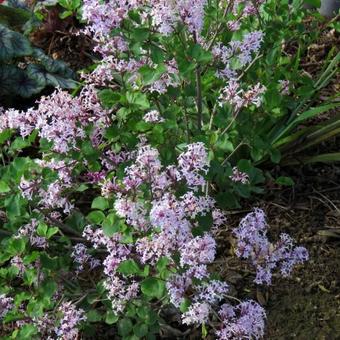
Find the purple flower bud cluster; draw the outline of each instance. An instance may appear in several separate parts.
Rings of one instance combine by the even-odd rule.
[[[78,338],[79,329],[77,328],[81,322],[86,320],[86,316],[84,315],[84,311],[81,309],[77,309],[75,305],[70,302],[64,302],[59,308],[58,310],[62,315],[59,326],[55,330],[58,339],[63,340],[73,340]]]
[[[278,242],[272,244],[267,237],[267,226],[265,214],[262,209],[254,209],[254,211],[242,219],[238,228],[233,231],[237,239],[237,246],[236,253],[238,257],[248,259],[256,268],[256,275],[255,282],[259,284],[271,284],[273,272],[276,268],[280,272],[282,276],[286,277],[290,275],[295,265],[300,264],[308,260],[308,251],[303,247],[296,247],[292,238],[286,234],[281,234]]]
[[[1,294],[0,297],[0,322],[6,315],[6,314],[14,308],[13,299],[14,298],[8,297],[4,294]]]

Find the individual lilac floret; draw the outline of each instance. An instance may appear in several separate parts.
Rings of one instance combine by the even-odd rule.
[[[285,278],[290,275],[295,265],[300,264],[308,260],[308,251],[303,247],[295,247],[293,238],[286,234],[281,234],[279,242],[271,243],[267,237],[267,226],[265,214],[261,209],[254,209],[254,211],[241,220],[239,227],[234,230],[234,233],[237,238],[237,244],[236,255],[241,258],[248,259],[256,268],[256,275],[255,282],[259,284],[271,284],[272,275],[274,270],[278,269]]]
[[[6,316],[6,315],[10,310],[14,308],[13,299],[14,298],[8,297],[4,294],[1,294],[0,297],[0,320]]]
[[[82,309],[78,309],[70,302],[65,302],[57,309],[63,314],[60,324],[56,330],[56,334],[60,340],[73,340],[78,338],[79,329],[77,328],[81,322],[86,320],[86,317]]]
[[[248,184],[249,182],[249,176],[245,173],[241,171],[236,167],[233,167],[232,171],[233,171],[232,175],[230,177],[231,180],[236,183]]]
[[[222,321],[222,328],[216,332],[217,338],[221,340],[256,339],[261,339],[264,335],[264,330],[266,314],[263,308],[256,302],[249,300],[250,301],[245,301],[236,306],[232,306],[228,304],[222,305],[219,314]]]

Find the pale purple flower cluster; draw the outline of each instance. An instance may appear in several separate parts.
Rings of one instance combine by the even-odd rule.
[[[77,309],[73,303],[69,302],[65,302],[59,307],[58,311],[62,313],[62,317],[59,325],[55,331],[58,339],[63,340],[73,340],[78,338],[78,334],[79,332],[78,327],[81,322],[86,320],[86,317],[82,309]]]
[[[154,25],[160,33],[167,35],[171,33],[179,21],[183,22],[191,33],[199,34],[202,30],[204,19],[204,8],[207,0],[194,1],[190,0],[167,1],[165,0],[146,0],[148,1],[138,0],[129,1],[121,0],[109,1],[104,3],[97,0],[85,0],[83,7],[83,19],[89,23],[85,32],[94,34],[96,40],[101,41],[105,40],[104,36],[108,36],[112,29],[120,27],[123,20],[127,17],[130,10],[138,8],[141,13],[142,18],[146,21],[150,17]]]
[[[208,264],[214,261],[216,250],[216,243],[212,236],[206,233],[203,237],[196,237],[189,241],[188,243],[184,244],[181,250],[181,257],[180,261],[182,268],[186,265],[191,266],[196,266],[202,264]]]
[[[72,256],[73,260],[77,267],[76,272],[77,274],[84,270],[85,265],[89,265],[89,269],[93,269],[99,266],[100,266],[101,262],[97,259],[96,259],[88,253],[88,249],[87,248],[84,244],[80,243],[78,243],[73,247],[73,251],[71,254],[71,258]]]
[[[291,84],[289,80],[279,80],[279,85],[280,93],[283,95],[289,95],[290,93],[290,88]]]
[[[6,314],[14,308],[13,298],[9,297],[8,298],[5,294],[1,294],[0,297],[0,322],[6,315]]]
[[[84,89],[83,96],[73,97],[66,91],[57,90],[50,96],[41,98],[37,109],[30,108],[25,112],[21,112],[11,109],[6,111],[0,117],[2,129],[5,128],[18,129],[22,137],[26,137],[34,130],[38,130],[39,137],[44,138],[48,141],[53,142],[53,150],[59,153],[66,153],[71,149],[75,149],[77,139],[81,139],[85,137],[84,127],[91,122],[96,122],[96,124],[103,124],[103,117],[107,114],[93,103],[89,106],[89,89]]]
[[[267,227],[266,218],[264,213],[261,209],[256,209],[241,220],[239,227],[234,230],[234,233],[237,238],[237,246],[236,253],[238,257],[250,260],[252,264],[256,267],[256,275],[255,282],[259,284],[271,284],[273,272],[277,268],[284,277],[290,275],[295,265],[300,264],[308,260],[308,251],[303,247],[295,247],[293,238],[286,234],[281,234],[279,242],[271,243],[267,237]]]
[[[24,226],[20,227],[15,238],[19,238],[24,236],[28,237],[29,240],[32,246],[45,249],[47,246],[48,248],[48,242],[46,238],[38,235],[37,234],[36,230],[40,222],[35,219],[32,219],[30,223],[24,225]]]
[[[231,31],[235,31],[239,29],[240,29],[242,21],[246,18],[251,15],[255,15],[258,13],[260,5],[266,1],[264,0],[235,0],[233,3],[232,10],[233,16],[234,14],[234,19],[230,21],[228,21],[227,26]]]
[[[201,324],[207,322],[209,318],[210,310],[210,305],[207,303],[203,302],[203,303],[199,302],[195,302],[194,304],[190,306],[189,310],[182,315],[182,321],[183,323],[188,325],[195,324]]]
[[[143,120],[146,122],[151,123],[159,123],[164,122],[164,118],[160,116],[160,114],[158,110],[154,110],[150,111],[143,116]]]
[[[47,160],[35,160],[35,163],[42,169],[50,169],[57,174],[57,179],[52,182],[44,183],[43,176],[37,174],[35,178],[27,181],[23,176],[20,181],[19,188],[23,197],[30,201],[36,200],[40,208],[51,210],[58,209],[62,209],[66,213],[70,212],[74,207],[64,193],[73,186],[72,171],[77,162],[78,161],[64,161],[53,159]]]
[[[97,248],[101,246],[106,247],[109,254],[108,255],[103,262],[105,278],[104,285],[108,294],[109,299],[111,300],[112,308],[115,312],[122,312],[127,302],[136,297],[139,291],[139,286],[137,282],[132,282],[117,272],[118,267],[122,261],[127,260],[131,252],[130,247],[120,242],[123,235],[118,232],[111,237],[106,237],[101,229],[93,230],[92,226],[87,226],[84,230],[83,235],[87,240],[93,243],[94,248]]]
[[[180,82],[179,77],[178,78],[179,73],[177,63],[175,59],[171,59],[171,60],[166,62],[166,72],[161,75],[161,77],[150,85],[148,90],[151,92],[156,92],[160,94],[162,94],[166,93],[168,88],[170,87],[174,87],[175,88],[179,86]]]
[[[222,328],[216,332],[218,339],[223,340],[253,339],[263,339],[266,314],[263,308],[259,304],[251,300],[242,302],[235,306],[227,304],[222,305],[219,314],[222,321]]]
[[[249,182],[249,178],[248,174],[245,173],[239,170],[238,167],[233,167],[232,171],[232,175],[230,177],[231,180],[236,183],[248,184]]]
[[[181,175],[186,181],[189,188],[194,188],[202,186],[206,183],[201,173],[207,173],[209,164],[206,150],[204,144],[200,142],[198,142],[188,146],[187,151],[181,154],[178,159],[178,168]]]
[[[229,80],[232,79],[236,80],[238,77],[238,69],[243,67],[251,63],[253,59],[252,56],[258,52],[261,46],[261,42],[263,41],[263,33],[260,31],[256,31],[247,34],[244,36],[242,41],[235,40],[230,42],[229,45],[226,46],[221,43],[215,45],[212,50],[213,55],[224,65],[224,69],[217,71],[217,76],[223,79]],[[233,67],[232,64],[235,60],[238,66],[237,68]]]
[[[22,258],[19,256],[17,255],[13,257],[10,262],[11,266],[16,267],[18,270],[18,276],[22,276],[24,273],[26,269],[26,267],[24,263]]]
[[[261,105],[262,101],[262,96],[266,90],[264,86],[259,83],[252,87],[250,87],[245,91],[240,88],[240,84],[234,80],[230,80],[225,88],[222,89],[222,93],[219,97],[219,105],[222,106],[226,103],[228,103],[235,107],[236,113],[244,107],[247,107],[254,104],[257,108]]]
[[[133,153],[135,158],[133,164],[125,169],[125,177],[121,180],[114,179],[111,183],[110,192],[115,194],[114,208],[117,216],[123,219],[129,226],[134,228],[134,232],[137,238],[134,244],[122,244],[123,234],[118,231],[111,237],[106,237],[101,229],[85,228],[83,236],[93,243],[94,247],[107,247],[108,255],[103,263],[106,277],[104,284],[113,308],[117,312],[122,312],[127,302],[139,294],[139,284],[132,279],[123,275],[116,271],[121,263],[132,258],[143,264],[154,266],[161,257],[166,256],[170,260],[168,265],[174,265],[173,255],[179,253],[181,274],[172,276],[167,283],[170,299],[177,308],[188,292],[189,287],[193,286],[194,280],[208,280],[209,276],[206,266],[215,260],[216,244],[211,235],[207,232],[201,236],[193,236],[192,231],[197,225],[195,218],[212,212],[214,225],[217,229],[226,219],[222,212],[215,208],[215,201],[198,190],[206,184],[202,174],[208,171],[209,165],[207,153],[203,143],[187,145],[187,149],[178,156],[178,166],[173,165],[163,168],[160,160],[158,151],[149,145],[140,144],[137,152]],[[200,285],[190,288],[196,291],[195,303],[216,303],[227,289],[227,285],[216,281],[206,282],[200,289]],[[196,191],[189,191],[178,198],[175,194],[175,186],[183,180]],[[150,189],[147,197],[142,186],[148,185]]]

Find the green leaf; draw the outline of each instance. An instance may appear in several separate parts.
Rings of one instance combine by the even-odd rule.
[[[23,97],[29,97],[41,91],[42,87],[40,87],[34,79],[31,79],[25,71],[13,65],[6,64],[2,65],[0,63],[0,95],[9,95],[14,96],[12,95],[16,94]]]
[[[149,278],[144,279],[141,284],[141,290],[146,296],[151,297],[155,297],[159,299],[162,298],[165,292],[165,282],[159,279],[153,277],[149,277]]]
[[[19,332],[18,336],[15,338],[22,340],[29,340],[34,338],[34,336],[38,334],[38,330],[37,329],[34,325],[30,324],[27,324],[23,325]]]
[[[109,325],[111,325],[115,323],[119,320],[119,317],[111,311],[107,311],[105,319],[105,322]]]
[[[113,214],[109,214],[104,220],[102,224],[103,231],[105,235],[109,237],[113,236],[116,232],[120,231],[121,222],[120,221],[116,216],[116,215],[112,213]]]
[[[140,324],[136,324],[133,328],[133,331],[136,336],[140,338],[142,338],[146,336],[148,332],[148,325],[143,323],[138,323]]]
[[[52,297],[56,291],[58,287],[56,282],[55,282],[51,280],[44,283],[43,284],[41,288],[45,296],[50,297]]]
[[[59,228],[57,227],[51,227],[53,228],[49,228],[46,235],[47,239],[50,239],[51,237],[59,232]]]
[[[160,64],[155,68],[153,68],[147,65],[144,66],[139,69],[139,72],[142,76],[144,84],[147,85],[151,84],[160,78],[163,73],[167,71],[167,69],[164,64]]]
[[[12,3],[9,3],[10,6],[2,5],[0,5],[0,23],[1,23],[13,30],[18,31],[24,28],[24,26],[32,17],[32,12],[29,10],[17,7],[10,7]]]
[[[45,223],[39,223],[38,227],[37,228],[37,234],[40,236],[45,237],[47,233],[48,227]]]
[[[66,10],[59,14],[59,17],[62,19],[67,19],[65,18],[69,17],[73,15],[73,12],[69,10]]]
[[[305,3],[314,7],[319,8],[321,5],[321,0],[304,0],[304,4]]]
[[[7,248],[7,250],[10,254],[15,255],[23,253],[26,247],[26,243],[24,239],[20,238],[14,238],[9,241]]]
[[[118,332],[121,336],[125,337],[131,333],[133,328],[133,325],[130,319],[126,318],[123,318],[123,319],[119,321],[118,326]]]
[[[129,275],[135,275],[141,272],[141,270],[136,262],[132,259],[131,259],[129,260],[128,260],[121,262],[117,269],[117,271],[124,275],[128,276]]]
[[[131,33],[131,38],[136,41],[138,42],[142,42],[146,40],[148,37],[150,33],[150,31],[148,28],[144,28],[136,27],[138,28],[134,28]]]
[[[169,259],[167,257],[163,256],[164,257],[161,257],[158,261],[156,265],[156,267],[159,273],[161,273],[166,270],[167,270],[167,266],[169,263]]]
[[[276,184],[287,186],[294,186],[295,184],[292,178],[288,177],[280,176],[282,177],[277,178],[275,181]]]
[[[189,299],[185,298],[183,302],[181,303],[179,308],[182,313],[186,313],[184,312],[188,311],[189,307],[190,307],[191,303]]]
[[[105,210],[109,208],[109,204],[107,199],[103,197],[96,197],[93,201],[91,207],[93,209]]]
[[[1,180],[0,181],[0,193],[6,193],[10,191],[11,190],[7,183],[5,181]]]
[[[87,321],[90,322],[98,322],[102,320],[102,316],[97,310],[93,309],[87,312]]]
[[[120,97],[121,97],[119,93],[117,92],[115,92],[111,89],[105,89],[100,91],[99,90],[98,96],[102,105],[106,108],[110,109],[111,108],[116,104],[119,103]]]
[[[126,98],[128,102],[128,103],[136,106],[141,109],[146,109],[150,108],[150,104],[147,97],[144,93],[138,92],[129,92],[126,94]]]
[[[98,211],[93,211],[87,215],[87,219],[92,223],[95,224],[99,224],[105,219],[105,215],[102,211],[96,210]]]

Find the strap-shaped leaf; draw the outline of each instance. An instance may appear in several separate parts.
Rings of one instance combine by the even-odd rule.
[[[0,61],[7,61],[12,59],[12,58],[31,55],[32,49],[29,40],[25,38],[22,34],[15,32],[0,24]]]

